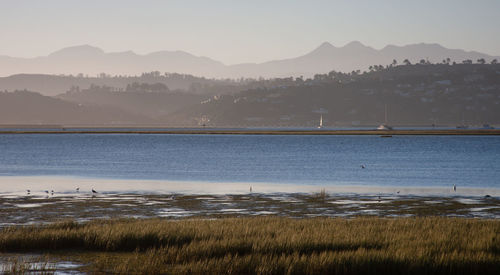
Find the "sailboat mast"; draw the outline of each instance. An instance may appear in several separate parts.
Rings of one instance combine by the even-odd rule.
[[[385,104],[385,125],[389,124],[388,123],[387,116],[387,104]]]

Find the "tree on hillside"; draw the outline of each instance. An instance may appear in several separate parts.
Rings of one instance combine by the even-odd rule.
[[[402,62],[406,65],[411,65],[411,62],[407,59],[406,59]]]
[[[332,80],[336,77],[337,73],[337,72],[333,70],[329,72],[328,75],[329,79],[333,79]],[[302,79],[302,76],[301,77]]]
[[[161,83],[147,84],[149,83],[143,83],[133,82],[135,83],[127,84],[125,91],[130,92],[169,92],[169,89],[165,84]]]
[[[486,62],[484,58],[481,58],[477,60],[477,63],[481,64],[485,64]]]
[[[493,59],[491,62],[491,64],[497,64],[498,63],[497,59]]]

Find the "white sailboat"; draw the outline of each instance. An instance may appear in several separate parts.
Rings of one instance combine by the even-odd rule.
[[[316,128],[320,129],[323,128],[323,121],[322,116],[321,114],[320,119],[319,126]]]
[[[385,120],[384,124],[379,125],[377,128],[377,130],[393,130],[393,129],[390,125],[389,127],[387,120],[388,122],[387,115],[387,103],[385,106]]]

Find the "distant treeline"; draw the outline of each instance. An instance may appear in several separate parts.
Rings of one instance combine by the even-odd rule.
[[[425,126],[440,125],[444,126],[496,124],[500,123],[500,64],[439,64],[419,63],[411,65],[390,65],[362,73],[358,72],[345,73],[333,71],[327,74],[318,74],[309,79],[295,78],[284,78],[279,80],[279,85],[251,89],[234,94],[214,97],[176,117],[176,121],[197,117],[207,119],[214,126],[304,126],[313,127],[318,125],[320,116],[327,127],[351,126],[373,126],[384,122],[385,106],[388,106],[388,123],[395,125],[418,125]]]

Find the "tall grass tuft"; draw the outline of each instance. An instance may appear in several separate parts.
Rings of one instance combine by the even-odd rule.
[[[322,188],[319,192],[312,195],[309,200],[311,202],[319,202],[324,203],[328,197],[328,193],[326,192],[325,188]]]

